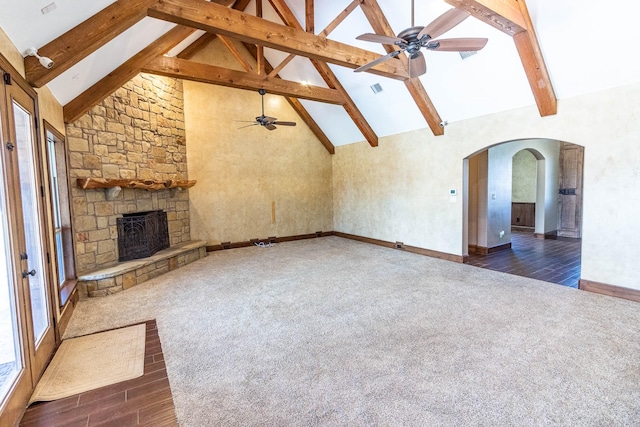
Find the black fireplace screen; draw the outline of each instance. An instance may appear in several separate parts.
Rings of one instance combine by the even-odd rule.
[[[117,218],[119,261],[123,261],[148,257],[152,255],[158,251],[170,247],[169,240],[167,217],[166,212],[159,210],[154,211],[142,212],[128,214],[124,214],[122,218]]]

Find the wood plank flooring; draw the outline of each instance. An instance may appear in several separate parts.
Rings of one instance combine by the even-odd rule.
[[[155,320],[146,322],[146,339],[144,373],[141,377],[97,389],[55,401],[35,403],[27,409],[19,425],[26,427],[89,426],[139,426],[172,427],[178,425],[160,341]]]
[[[534,237],[532,232],[512,231],[511,238],[512,246],[511,250],[504,250],[485,255],[470,255],[467,263],[478,267],[537,279],[558,284],[577,288],[581,270],[581,239],[564,238],[550,239],[539,239]]]

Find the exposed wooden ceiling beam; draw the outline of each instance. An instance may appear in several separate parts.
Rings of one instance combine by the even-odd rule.
[[[329,34],[343,22],[346,17],[350,15],[350,13],[358,7],[361,1],[362,0],[353,0],[332,22],[328,24],[326,28],[322,30],[319,34],[320,36],[325,37]]]
[[[214,39],[216,38],[216,34],[210,33],[205,33],[192,43],[176,56],[179,58],[188,59],[193,55],[201,50],[206,46]],[[239,0],[234,2],[232,8],[237,10],[244,11],[249,4],[250,0]]]
[[[292,54],[289,54],[285,59],[280,62],[277,66],[270,71],[268,77],[274,77],[278,75],[282,69],[292,61],[296,56]]]
[[[542,117],[557,114],[557,100],[553,86],[537,37],[534,27],[524,0],[519,0],[518,3],[520,5],[523,17],[527,26],[527,31],[516,34],[513,38],[520,57],[537,105],[540,114]]]
[[[124,1],[120,0],[113,3],[64,34],[38,49],[39,55],[48,57],[53,60],[55,65],[49,69],[42,67],[36,57],[25,57],[26,80],[34,87],[42,87],[80,61],[110,41],[146,16],[147,7],[157,0],[132,0]]]
[[[459,9],[465,10],[478,19],[512,36],[527,29],[526,22],[523,17],[517,0],[444,0],[449,4]]]
[[[257,52],[256,59],[258,74],[262,75],[265,74],[265,64],[264,47],[261,45],[257,45]],[[256,17],[263,18],[263,4],[262,0],[256,0]]]
[[[405,85],[411,95],[433,134],[439,136],[444,134],[444,127],[440,126],[442,120],[421,82],[418,78],[414,78],[405,80]],[[395,34],[376,0],[362,0],[360,5],[363,12],[376,34],[395,36]],[[408,73],[408,60],[404,54],[398,55],[401,61]],[[390,45],[383,45],[388,54],[397,49]]]
[[[305,9],[306,23],[305,28],[306,32],[313,34],[315,32],[315,28],[314,5],[314,0],[306,0],[305,5]]]
[[[211,1],[224,6],[228,6],[227,7],[235,3],[235,0],[209,0]]]
[[[344,108],[369,144],[373,147],[378,146],[378,137],[356,105],[328,65],[322,61],[312,59],[311,62],[329,87],[338,90],[343,96],[345,101]],[[297,20],[293,13],[284,0],[269,0],[275,10],[286,25],[299,30],[301,29],[301,25]]]
[[[513,38],[541,116],[553,115],[557,113],[557,100],[553,87],[526,4],[524,0],[444,0],[448,3],[460,9],[466,10],[478,19],[508,34]]]
[[[202,0],[160,0],[148,8],[148,16],[225,35],[247,42],[351,68],[355,68],[379,58],[379,54],[313,35],[300,30],[275,23],[232,9]],[[390,60],[370,69],[372,73],[400,80],[408,79],[408,73],[399,61]]]
[[[213,40],[217,37],[215,34],[209,33],[205,33],[180,52],[176,57],[184,59],[189,59],[193,55],[198,52],[206,46]]]
[[[251,90],[265,89],[270,93],[285,96],[289,96],[321,102],[341,105],[345,102],[342,95],[338,90],[305,85],[280,79],[271,79],[256,74],[232,70],[206,64],[198,63],[177,58],[165,57],[158,57],[154,60],[142,67],[142,72],[218,85]]]
[[[253,67],[245,57],[241,53],[236,45],[237,41],[221,35],[218,35],[219,40],[223,43],[232,55],[238,62],[243,68],[247,72],[252,72],[254,71]]]
[[[157,57],[166,53],[195,31],[194,29],[182,26],[176,26],[164,35],[135,55],[95,84],[64,106],[63,111],[65,123],[73,122],[95,105],[122,86],[140,72],[142,66]]]
[[[237,0],[233,6],[233,8],[240,11],[244,11],[250,2],[250,0]]]

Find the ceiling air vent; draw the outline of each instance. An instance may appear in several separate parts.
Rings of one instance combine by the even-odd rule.
[[[42,14],[47,14],[55,10],[57,7],[55,2],[51,3],[41,9]]]
[[[375,84],[370,86],[375,95],[376,94],[377,94],[383,91],[383,90],[380,84],[378,83]]]

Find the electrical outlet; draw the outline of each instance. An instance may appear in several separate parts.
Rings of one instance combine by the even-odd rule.
[[[500,230],[499,237],[502,238],[503,238],[505,233],[505,232],[503,229],[501,232]]]

